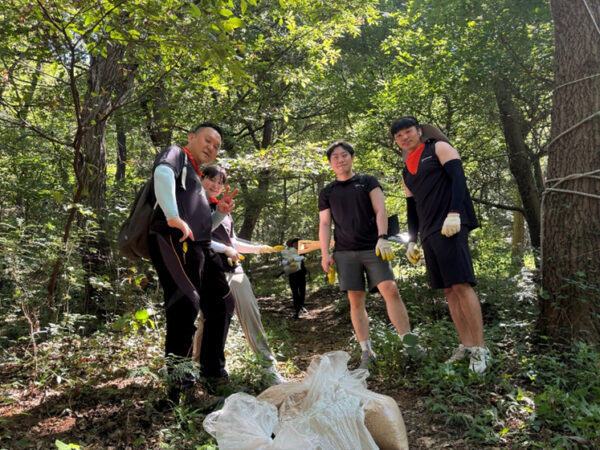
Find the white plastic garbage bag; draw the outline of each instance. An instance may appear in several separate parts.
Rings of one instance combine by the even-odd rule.
[[[306,378],[301,383],[287,383],[271,387],[255,398],[246,394],[234,394],[226,400],[224,408],[207,416],[204,422],[204,429],[216,438],[220,449],[312,449],[332,450],[337,449],[378,449],[403,450],[408,448],[404,423],[398,407],[392,398],[371,392],[366,387],[367,370],[348,371],[347,364],[350,357],[347,352],[335,351],[323,355],[312,362],[308,369]]]
[[[310,440],[303,436],[293,427],[286,427],[279,431],[275,439],[272,438],[273,432],[278,422],[277,408],[269,402],[261,401],[246,393],[235,393],[226,399],[222,409],[208,415],[203,422],[204,429],[216,439],[221,450],[234,450],[245,449],[268,450],[280,449],[285,450],[306,449],[313,448]]]

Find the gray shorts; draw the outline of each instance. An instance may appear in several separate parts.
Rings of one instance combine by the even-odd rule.
[[[369,291],[374,291],[378,284],[385,281],[394,279],[391,263],[383,260],[375,254],[375,249],[370,250],[354,251],[342,251],[334,252],[333,256],[335,261],[339,279],[340,291],[344,292],[349,290],[364,291],[365,287],[365,280],[364,276],[366,272]]]

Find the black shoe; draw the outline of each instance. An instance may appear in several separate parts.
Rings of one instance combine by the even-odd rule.
[[[304,306],[300,309],[300,313],[304,314],[308,314],[308,311]]]
[[[203,413],[208,413],[218,408],[223,403],[224,399],[223,397],[214,395],[208,392],[208,389],[203,388],[199,383],[191,387],[182,390],[182,403],[187,406],[191,406],[198,409]]]
[[[223,376],[215,377],[210,377],[205,377],[204,385],[208,393],[215,395],[229,395],[233,391],[233,387],[228,377]]]
[[[167,398],[163,398],[159,400],[154,404],[154,409],[160,413],[164,413],[168,412],[174,408],[175,404],[174,402]]]

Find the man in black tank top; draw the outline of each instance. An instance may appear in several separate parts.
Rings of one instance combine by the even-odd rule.
[[[409,231],[408,258],[413,264],[418,263],[419,253],[416,245],[419,234],[425,255],[425,260],[430,283],[433,288],[443,289],[448,303],[450,313],[461,342],[447,362],[455,362],[470,355],[469,369],[482,374],[490,364],[490,354],[484,342],[482,314],[478,297],[473,288],[476,284],[467,240],[469,231],[479,226],[477,221],[458,152],[446,141],[433,139],[422,142],[422,129],[415,117],[407,116],[395,121],[391,127],[391,132],[398,146],[408,154],[403,172],[403,181],[407,202],[407,219]]]
[[[366,272],[369,290],[379,290],[385,301],[389,318],[403,341],[409,346],[408,353],[421,356],[425,351],[416,343],[415,337],[404,339],[411,331],[406,309],[400,296],[391,267],[390,261],[394,256],[387,238],[388,222],[383,191],[377,180],[372,176],[354,173],[352,169],[354,150],[348,142],[340,141],[332,144],[327,152],[328,159],[337,179],[325,187],[319,194],[319,236],[322,258],[321,264],[325,272],[329,272],[335,262],[339,276],[340,290],[348,293],[351,310],[351,320],[362,351],[360,368],[366,369],[376,361],[369,337],[369,321],[365,305],[366,301],[364,276]],[[333,256],[329,254],[332,220],[335,225],[334,235],[335,243]]]

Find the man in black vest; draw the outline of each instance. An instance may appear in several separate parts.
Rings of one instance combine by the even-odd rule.
[[[375,177],[353,173],[354,148],[348,142],[340,141],[332,144],[327,151],[328,160],[337,177],[336,181],[327,185],[319,194],[319,215],[320,219],[319,234],[323,270],[328,273],[335,262],[339,277],[340,291],[347,291],[351,309],[351,320],[362,351],[360,368],[367,369],[369,365],[375,363],[375,357],[369,337],[369,321],[365,304],[366,300],[364,275],[367,275],[368,286],[371,291],[379,290],[385,301],[389,318],[404,342],[409,342],[413,350],[408,353],[418,353],[421,357],[424,351],[416,342],[416,338],[404,339],[411,331],[407,312],[396,285],[390,262],[394,255],[387,239],[388,221],[383,190]],[[335,225],[334,234],[335,244],[333,257],[329,253],[332,220]]]
[[[209,387],[226,382],[224,347],[234,306],[234,301],[218,257],[211,248],[211,232],[233,208],[236,191],[230,195],[228,186],[220,204],[219,212],[212,213],[201,182],[201,166],[213,162],[221,145],[221,130],[211,123],[202,123],[189,133],[187,146],[170,145],[157,155],[154,165],[154,200],[159,204],[150,227],[149,244],[152,262],[157,272],[163,290],[166,313],[166,327],[165,350],[171,380],[168,395],[170,401],[177,402],[182,391],[189,397],[194,397],[194,384],[199,374],[178,370],[179,362],[191,362],[196,316],[204,321],[200,355],[201,374],[209,383]]]
[[[406,195],[409,238],[407,257],[414,265],[418,262],[420,255],[416,244],[419,233],[424,252],[426,265],[431,287],[444,290],[451,316],[459,336],[460,344],[454,351],[448,362],[455,362],[470,355],[469,369],[477,373],[483,373],[490,364],[490,353],[484,343],[482,315],[479,300],[473,288],[476,282],[468,245],[468,233],[478,225],[458,152],[447,142],[431,139],[421,143],[422,130],[416,118],[407,115],[395,121],[391,127],[391,132],[398,146],[408,154],[403,172],[403,183]]]

